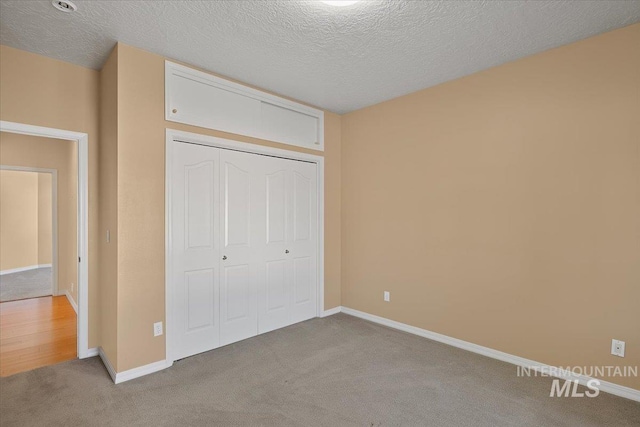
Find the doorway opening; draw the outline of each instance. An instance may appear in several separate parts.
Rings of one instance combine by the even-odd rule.
[[[57,234],[57,169],[49,169],[4,165],[0,165],[0,303],[41,297],[58,295]]]
[[[88,316],[87,213],[88,139],[87,134],[2,121],[0,125],[0,203],[2,228],[0,234],[0,376],[6,376],[71,359],[88,357]]]

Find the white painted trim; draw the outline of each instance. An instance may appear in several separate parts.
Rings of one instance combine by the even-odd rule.
[[[567,374],[562,370],[558,368],[554,369],[549,365],[506,353],[486,347],[441,334],[392,320],[343,306],[340,312],[382,325],[426,338],[471,352],[518,366],[527,367],[537,371],[546,373],[557,372],[561,374],[557,377],[567,380],[578,380],[579,383],[586,386],[587,382],[594,379],[585,375],[573,374]],[[596,379],[600,384],[598,388],[603,392],[640,402],[640,390],[634,389],[598,379]]]
[[[88,349],[87,353],[87,357],[92,357],[99,356],[99,348],[97,347],[92,348]]]
[[[323,312],[320,317],[322,317],[322,318],[337,314],[341,312],[342,311],[342,307],[340,306],[339,306],[323,311]]]
[[[111,378],[114,383],[116,382],[116,372],[105,353],[101,346],[98,349],[99,356],[108,372]]]
[[[288,159],[298,160],[316,163],[324,161],[324,157],[320,155],[312,154],[284,149],[275,148],[267,146],[249,143],[189,132],[166,128],[166,132],[167,140],[192,143],[214,147],[228,149],[245,152],[253,154],[260,154]]]
[[[76,141],[78,154],[78,255],[80,260],[78,267],[78,323],[78,343],[77,354],[80,359],[88,357],[88,270],[88,198],[88,134],[79,132],[44,127],[5,121],[0,121],[0,131],[41,137]]]
[[[22,267],[12,269],[0,270],[0,276],[10,274],[33,270],[41,268],[51,268],[54,266],[51,264],[40,264],[36,265],[33,265]]]
[[[116,372],[116,371],[103,350],[101,346],[96,350],[101,359],[111,378],[116,385],[127,381],[166,369],[172,366],[173,363],[166,360],[156,362],[121,372]],[[92,349],[92,356],[95,349]]]
[[[69,302],[72,306],[77,316],[78,312],[78,307],[69,290],[67,290],[66,289],[65,294]]]
[[[78,160],[78,253],[80,260],[78,270],[78,289],[77,293],[78,297],[79,314],[78,331],[78,354],[79,358],[85,358],[88,347],[89,303],[88,298],[89,265],[88,246],[88,237],[89,233],[88,224],[89,207],[88,166],[88,135],[85,133],[83,138],[77,140]]]
[[[117,384],[131,380],[140,377],[145,376],[168,368],[173,365],[173,361],[162,360],[157,362],[151,363],[146,365],[122,372],[116,373],[115,384]]]
[[[165,359],[171,361],[175,360],[172,351],[172,346],[170,341],[174,335],[173,297],[173,293],[170,285],[173,277],[172,261],[173,257],[172,252],[172,229],[171,225],[172,191],[172,179],[173,151],[172,146],[175,135],[168,129],[166,130],[165,153]]]
[[[77,141],[87,137],[86,133],[72,131],[45,127],[6,121],[0,121],[0,131],[41,137]]]
[[[171,94],[171,82],[170,75],[176,75],[233,93],[303,114],[318,119],[317,145],[311,145],[297,144],[293,142],[273,141],[283,144],[319,151],[324,151],[324,111],[238,83],[201,71],[179,64],[165,60],[165,120],[180,123],[209,128],[207,125],[192,119],[184,118],[177,119],[172,111]],[[267,140],[264,136],[252,131],[247,131],[242,135]],[[217,129],[223,131],[226,129]]]
[[[40,265],[31,265],[29,266],[22,267],[11,269],[1,270],[0,272],[0,276],[4,275],[17,273],[37,269],[41,267]]]
[[[325,192],[324,179],[325,175],[324,166],[324,157],[317,157],[317,180],[317,195],[318,199],[317,208],[317,229],[318,237],[317,242],[318,266],[317,277],[316,316],[322,316],[325,305],[324,301],[325,289],[325,231],[324,227],[325,211]]]
[[[173,330],[172,293],[170,289],[170,280],[172,276],[171,232],[171,178],[172,152],[171,145],[174,141],[192,143],[214,147],[235,150],[249,153],[258,154],[317,163],[317,182],[318,204],[317,220],[318,240],[317,302],[316,317],[322,317],[324,312],[324,205],[324,157],[316,155],[280,149],[204,135],[170,129],[166,129],[165,162],[165,286],[166,360],[173,361],[171,351],[170,341]]]
[[[41,173],[48,173],[52,175],[51,187],[52,203],[52,215],[51,219],[52,225],[52,264],[45,264],[36,266],[35,268],[52,267],[52,295],[59,295],[58,270],[58,196],[58,183],[57,170],[55,169],[30,167],[28,166],[18,166],[0,165],[0,170],[8,170],[24,172]]]

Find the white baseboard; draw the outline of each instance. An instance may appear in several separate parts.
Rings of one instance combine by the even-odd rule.
[[[64,292],[69,302],[73,308],[76,313],[77,316],[78,312],[78,307],[70,292],[68,290]]]
[[[331,309],[326,310],[322,313],[320,317],[322,318],[336,314],[341,312],[342,307],[340,306],[338,306]]]
[[[100,358],[102,361],[109,374],[114,382],[115,384],[116,382],[116,372],[103,350],[101,346],[98,349]]]
[[[86,355],[82,358],[85,358],[99,356],[99,349],[98,347],[94,347],[87,350]]]
[[[166,369],[172,366],[173,362],[166,360],[163,360],[156,362],[139,367],[124,371],[116,374],[116,378],[115,383],[118,384],[127,381],[153,373]]]
[[[559,373],[558,377],[567,380],[577,380],[582,385],[587,385],[587,382],[594,379],[585,375],[581,375],[567,372],[559,368],[554,368],[549,365],[520,357],[451,337],[371,314],[343,306],[340,311],[347,314],[389,327],[433,340],[439,342],[488,357],[519,366],[526,367],[545,373],[555,372]],[[636,401],[640,402],[640,390],[634,389],[598,379],[596,379],[600,384],[598,387],[600,391]]]
[[[163,370],[172,366],[173,362],[163,360],[121,372],[116,372],[103,350],[100,346],[98,350],[101,359],[114,383],[117,384]]]
[[[33,265],[22,267],[11,269],[1,270],[0,272],[0,276],[3,275],[16,273],[37,269],[39,268],[52,267],[52,264],[41,264],[39,265]]]

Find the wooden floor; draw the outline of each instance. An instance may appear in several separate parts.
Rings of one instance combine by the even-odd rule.
[[[46,297],[0,303],[0,376],[7,376],[18,373],[76,358],[77,321],[75,312],[65,295],[55,297]]]

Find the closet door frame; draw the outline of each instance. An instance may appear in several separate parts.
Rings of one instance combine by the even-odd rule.
[[[173,275],[172,267],[173,261],[171,235],[172,237],[171,218],[172,196],[171,192],[172,166],[172,146],[173,142],[195,144],[217,148],[234,150],[248,153],[309,162],[317,164],[317,230],[318,234],[317,243],[317,278],[316,317],[323,317],[324,309],[324,158],[321,156],[231,140],[172,129],[166,129],[165,160],[165,326],[166,362],[175,362],[173,347],[176,344],[172,341],[175,325],[173,317],[173,304],[171,287],[171,279]]]

